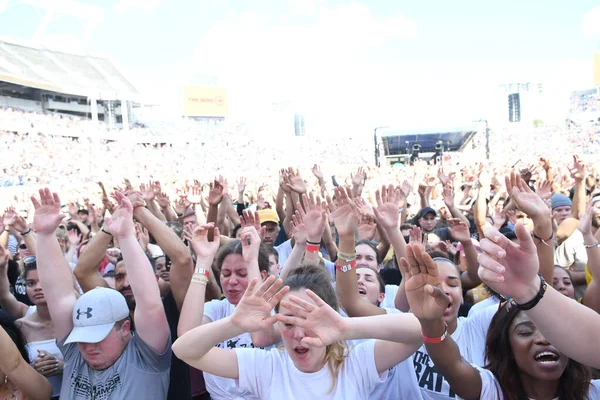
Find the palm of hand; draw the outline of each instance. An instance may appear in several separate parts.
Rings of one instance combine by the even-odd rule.
[[[192,239],[192,244],[195,254],[200,258],[206,258],[210,257],[214,255],[218,249],[218,243],[213,241],[214,242],[208,242],[207,238],[208,237],[204,236],[200,238],[194,237]]]
[[[307,236],[312,237],[321,237],[325,226],[325,218],[321,212],[317,210],[310,210],[304,217],[304,225],[306,232]]]
[[[376,225],[374,224],[362,224],[358,226],[358,234],[359,240],[364,239],[373,240],[374,237],[376,232]]]
[[[331,214],[335,224],[337,230],[340,235],[350,235],[354,233],[358,225],[358,217],[357,213],[353,210],[351,206],[347,204],[345,204],[335,210]]]
[[[425,292],[426,285],[437,286],[441,284],[439,277],[435,277],[427,274],[418,274],[410,277],[405,284],[406,295],[410,305],[411,311],[418,319],[429,319],[434,320],[442,317],[446,307],[439,305],[434,298]]]
[[[364,178],[364,174],[358,173],[352,177],[352,181],[353,185],[358,186],[362,183]]]
[[[399,213],[398,207],[393,203],[388,202],[381,205],[377,209],[379,216],[379,221],[384,228],[389,229],[398,227]]]
[[[157,199],[157,200],[159,204],[162,208],[165,208],[169,206],[169,199],[165,197],[161,197]]]
[[[14,218],[16,215],[17,214],[13,211],[6,211],[3,217],[3,222],[4,226],[8,226],[12,225]]]
[[[543,201],[536,193],[532,193],[518,192],[513,191],[512,195],[520,210],[527,214],[528,216],[533,218],[543,212],[547,208]]]
[[[313,167],[312,171],[314,175],[317,179],[321,180],[323,179],[323,175],[321,171],[318,168],[314,167]]]
[[[451,228],[452,237],[453,236],[457,241],[461,242],[465,242],[470,240],[470,233],[468,228],[463,226],[455,226]]]
[[[313,332],[321,342],[320,345],[325,346],[335,343],[340,339],[341,323],[341,316],[334,310],[329,307],[322,306],[317,309],[310,312],[306,318],[307,328]]]
[[[253,332],[261,329],[266,326],[266,320],[270,313],[272,308],[268,302],[264,298],[256,296],[244,296],[240,301],[236,307],[234,314],[232,318],[235,322],[235,324],[247,332]]]
[[[223,195],[223,189],[222,187],[218,187],[213,189],[209,191],[208,201],[210,205],[218,205],[222,201]],[[195,201],[196,199],[198,204],[200,201],[200,196],[197,196],[197,199],[195,195],[194,197],[193,195],[194,199],[193,201],[192,198],[189,198],[190,201],[196,203]]]
[[[306,191],[306,187],[304,182],[300,176],[291,176],[289,179],[289,183],[291,190],[292,190],[297,193],[305,193]]]
[[[60,207],[51,205],[44,205],[36,209],[34,217],[34,227],[36,232],[45,233],[53,233],[60,223],[64,217],[60,213]]]

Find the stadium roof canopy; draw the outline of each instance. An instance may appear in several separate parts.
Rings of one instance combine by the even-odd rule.
[[[478,131],[477,126],[455,128],[402,130],[386,129],[381,129],[381,140],[383,144],[385,156],[393,156],[403,154],[407,154],[407,147],[410,154],[413,143],[421,146],[420,153],[431,153],[435,152],[435,146],[438,141],[442,141],[445,151],[461,151],[465,146]]]
[[[19,44],[9,40],[0,39],[0,81],[61,93],[90,97],[106,100],[113,100],[120,99],[133,100],[139,97],[139,92],[108,59],[84,54],[80,55]]]

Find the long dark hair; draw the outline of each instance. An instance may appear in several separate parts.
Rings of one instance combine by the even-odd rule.
[[[12,340],[16,346],[24,360],[28,363],[30,362],[28,354],[26,347],[26,342],[23,335],[16,325],[14,318],[4,311],[0,310],[0,324],[5,331]]]
[[[490,324],[486,340],[485,352],[487,363],[485,368],[491,371],[498,380],[505,400],[524,400],[528,399],[519,374],[515,372],[520,370],[513,355],[509,337],[509,331],[511,323],[522,312],[510,301],[503,305],[493,318]],[[589,391],[591,378],[591,369],[569,358],[567,366],[560,378],[558,398],[562,400],[584,400],[587,396]]]

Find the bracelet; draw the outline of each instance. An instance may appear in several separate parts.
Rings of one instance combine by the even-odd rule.
[[[206,275],[204,276],[209,277],[209,270],[201,267],[196,267],[194,271],[194,273]]]
[[[311,245],[320,246],[320,242],[313,242],[306,240],[306,243]]]
[[[356,267],[357,263],[356,260],[354,260],[350,263],[341,265],[336,264],[336,269],[339,271],[343,272],[347,272],[351,270]]]
[[[349,263],[354,260],[356,259],[356,253],[345,253],[338,251],[337,254],[338,258],[339,258]]]
[[[521,310],[526,311],[531,309],[535,307],[543,297],[547,289],[547,284],[545,280],[541,274],[538,274],[538,275],[540,279],[540,288],[538,292],[535,297],[531,300],[523,304],[519,304],[515,302],[516,306]]]
[[[4,232],[10,232],[10,228],[6,229],[5,227]]]
[[[307,242],[306,247],[306,251],[311,253],[315,253],[319,252],[320,248],[320,246],[319,245],[311,244]]]
[[[22,234],[20,235],[25,236],[31,233],[31,229],[26,230],[28,231],[22,233]]]
[[[176,214],[178,218],[182,218],[184,215],[185,214],[176,213]]]
[[[194,273],[191,280],[192,283],[196,283],[201,284],[206,286],[209,280],[207,276],[203,273]]]
[[[591,248],[598,247],[600,248],[600,244],[597,240],[594,244],[588,245],[584,243],[584,247],[587,249]]]
[[[448,335],[448,326],[445,321],[444,324],[445,327],[444,332],[440,337],[434,338],[433,338],[426,336],[422,333],[421,334],[422,338],[425,343],[433,343],[431,344],[441,343]]]
[[[546,242],[548,242],[552,240],[554,236],[554,233],[551,234],[550,238],[549,238],[545,240],[539,237],[534,233],[536,232],[532,232],[533,239],[534,238],[538,240],[545,245],[549,247],[553,247],[551,245]]]
[[[110,236],[114,236],[103,228],[105,227],[103,227],[99,230],[102,232]]]

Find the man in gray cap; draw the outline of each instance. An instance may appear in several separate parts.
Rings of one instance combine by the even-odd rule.
[[[552,215],[558,227],[565,219],[571,216],[572,208],[572,203],[571,199],[567,196],[562,194],[554,194],[551,198]]]
[[[115,199],[121,204],[113,216],[105,220],[105,232],[118,238],[123,257],[126,261],[131,288],[137,300],[134,316],[136,334],[132,333],[128,306],[122,293],[106,288],[95,288],[76,299],[73,276],[53,233],[64,217],[60,212],[60,198],[46,189],[40,191],[40,201],[32,197],[35,209],[34,225],[37,235],[38,268],[39,278],[45,288],[45,292],[58,346],[64,356],[64,371],[60,398],[64,400],[89,399],[166,399],[169,385],[169,373],[171,357],[169,328],[153,271],[148,259],[136,240],[132,216],[133,210],[131,202],[121,193],[115,193]]]

